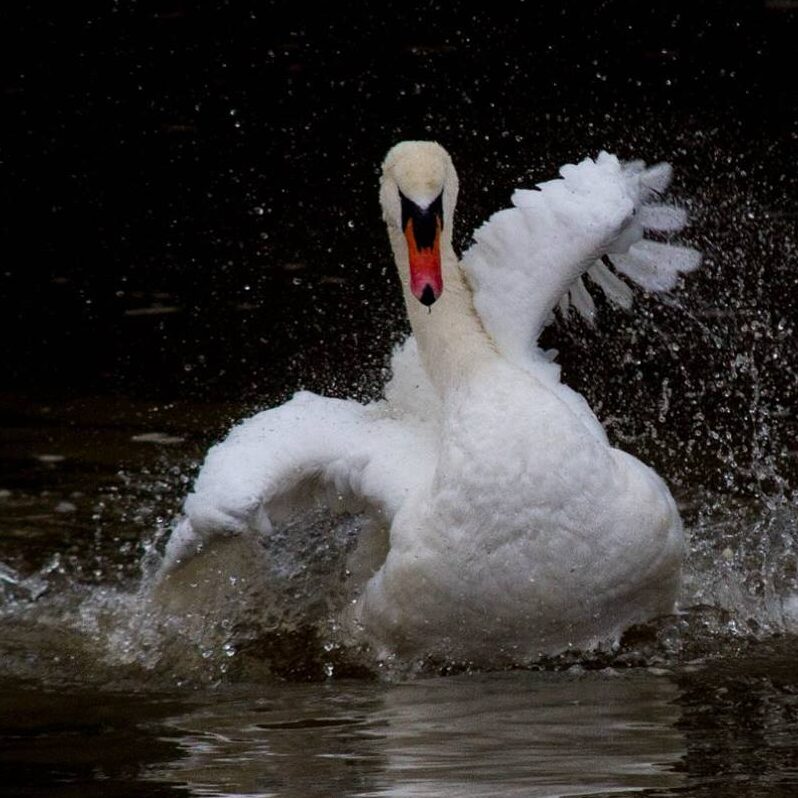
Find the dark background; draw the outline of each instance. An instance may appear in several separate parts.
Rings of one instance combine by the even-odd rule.
[[[315,4],[296,2],[108,2],[73,4],[6,3],[1,14],[7,66],[2,78],[0,330],[4,346],[0,388],[6,397],[121,394],[143,398],[230,400],[245,408],[270,402],[301,386],[338,394],[376,395],[390,344],[405,331],[399,291],[377,201],[378,168],[386,149],[402,138],[436,138],[451,151],[461,176],[461,203],[455,238],[461,247],[476,224],[507,203],[513,187],[553,176],[558,165],[608,149],[622,156],[672,160],[676,168],[675,195],[690,207],[695,224],[686,238],[706,252],[706,265],[676,296],[682,311],[644,296],[632,317],[607,310],[594,333],[575,320],[546,334],[562,353],[566,376],[596,406],[600,416],[631,437],[647,436],[667,395],[673,439],[661,448],[682,458],[680,439],[715,430],[731,449],[748,446],[765,419],[776,431],[778,456],[789,462],[794,424],[796,104],[795,81],[798,4],[790,0],[658,2],[631,1],[484,4],[399,2]],[[766,369],[773,350],[781,354],[778,369]]]

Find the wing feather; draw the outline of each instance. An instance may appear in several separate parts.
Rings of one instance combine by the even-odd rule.
[[[602,290],[609,301],[625,309],[631,308],[633,301],[633,294],[631,288],[611,271],[603,262],[595,262],[588,270],[587,274]]]
[[[503,355],[516,362],[528,362],[541,328],[549,322],[556,307],[566,317],[572,305],[591,325],[596,317],[596,305],[583,279],[585,271],[611,302],[627,309],[632,305],[632,290],[609,266],[614,266],[622,275],[650,292],[673,290],[681,274],[697,269],[702,257],[692,248],[643,239],[647,231],[668,235],[679,232],[688,224],[685,210],[662,202],[673,172],[666,162],[647,168],[641,160],[623,164],[614,156],[602,151],[597,158],[562,166],[559,178],[538,184],[535,189],[517,189],[512,196],[513,207],[496,213],[474,233],[474,244],[463,254],[462,265],[472,285],[476,310]]]
[[[612,256],[612,262],[620,272],[649,292],[663,292],[672,290],[676,285],[682,273],[688,273],[697,269],[701,262],[701,254],[692,248],[652,241],[644,240],[632,246],[626,254]]]
[[[596,311],[596,307],[593,299],[585,285],[583,280],[580,276],[571,286],[569,294],[572,304],[589,325],[593,325],[595,321]]]
[[[236,426],[225,440],[211,448],[169,539],[160,572],[167,573],[194,556],[214,537],[246,534],[268,536],[274,524],[284,522],[287,508],[293,513],[323,503],[330,509],[365,510],[389,523],[407,498],[430,482],[437,449],[436,398],[422,371],[412,339],[394,354],[395,375],[386,388],[389,399],[367,405],[300,392],[283,405],[259,413]]]

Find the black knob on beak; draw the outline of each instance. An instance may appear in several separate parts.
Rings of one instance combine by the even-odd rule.
[[[436,298],[432,287],[430,284],[426,284],[419,298],[420,302],[424,305],[430,307],[436,300]]]

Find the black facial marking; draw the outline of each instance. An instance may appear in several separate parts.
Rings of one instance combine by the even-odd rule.
[[[443,226],[442,192],[426,209],[420,208],[417,204],[407,198],[399,191],[401,201],[402,219],[402,230],[406,229],[408,220],[412,220],[415,239],[419,249],[429,248],[433,246],[437,230],[436,220],[440,220],[441,229]]]

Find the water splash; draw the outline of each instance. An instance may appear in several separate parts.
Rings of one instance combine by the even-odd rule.
[[[546,347],[559,350],[565,380],[585,396],[618,445],[652,464],[673,486],[691,539],[680,615],[629,632],[619,647],[587,656],[576,651],[534,667],[588,667],[592,662],[670,668],[728,653],[774,635],[798,633],[798,465],[795,409],[798,374],[794,345],[795,325],[783,302],[794,283],[796,248],[791,212],[772,187],[753,198],[745,188],[751,181],[724,170],[720,149],[686,173],[685,201],[694,220],[690,241],[705,253],[705,265],[670,298],[639,297],[633,316],[603,307],[594,331],[577,321],[547,331]],[[68,680],[153,687],[285,678],[302,679],[390,671],[341,638],[334,619],[347,594],[346,556],[358,531],[358,518],[298,518],[275,535],[268,560],[226,553],[227,571],[209,567],[168,600],[151,584],[169,528],[196,470],[197,461],[169,453],[141,467],[127,468],[98,494],[77,553],[51,553],[33,567],[15,561],[0,564],[1,672],[52,682]],[[384,380],[383,361],[366,335],[358,372],[348,377],[321,365],[315,379],[337,394],[373,395]],[[385,354],[402,331],[401,322],[386,323]],[[458,668],[466,664],[410,663],[411,669]]]

